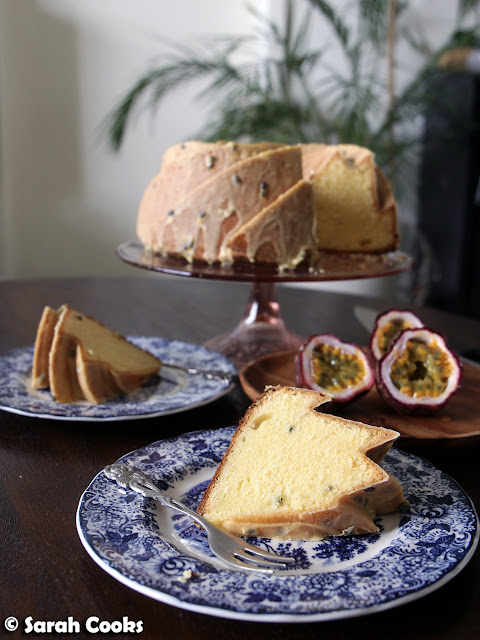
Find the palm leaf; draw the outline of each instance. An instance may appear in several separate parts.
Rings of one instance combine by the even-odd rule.
[[[133,85],[107,119],[107,134],[113,149],[118,150],[134,115],[147,108],[154,111],[168,94],[184,84],[192,83],[199,87],[194,97],[208,105],[206,125],[196,136],[201,139],[273,140],[289,143],[309,141],[350,142],[369,147],[377,156],[377,162],[387,168],[390,178],[400,184],[404,178],[403,161],[410,162],[419,151],[419,134],[414,122],[436,96],[431,80],[438,71],[436,67],[440,55],[448,48],[478,43],[478,24],[462,32],[463,19],[480,6],[480,0],[457,0],[457,19],[452,32],[442,46],[433,51],[424,34],[411,28],[397,34],[425,63],[387,109],[388,91],[384,76],[377,69],[387,47],[387,3],[383,0],[354,0],[348,8],[356,10],[356,28],[350,28],[331,0],[305,0],[300,18],[293,11],[299,5],[291,0],[284,0],[286,9],[283,24],[268,18],[252,5],[246,6],[255,19],[254,35],[233,38],[220,35],[200,40],[192,45],[164,41],[170,50],[164,64],[147,72]],[[309,46],[313,14],[321,19],[330,32],[320,45]],[[326,60],[332,36],[339,45],[344,64],[342,73]],[[408,8],[408,0],[396,0],[395,7],[397,18]],[[259,43],[269,54],[258,60]],[[248,47],[255,47],[256,55],[245,56]]]
[[[345,50],[347,50],[349,45],[349,31],[345,24],[335,11],[330,3],[325,0],[309,0],[312,6],[320,11],[323,16],[330,25]]]

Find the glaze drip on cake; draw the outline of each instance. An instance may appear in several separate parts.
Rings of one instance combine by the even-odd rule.
[[[158,183],[154,183],[147,189],[139,208],[137,231],[139,238],[148,249],[164,254],[181,256],[188,261],[201,260],[210,263],[218,262],[231,265],[233,257],[228,241],[249,221],[272,204],[302,179],[301,152],[298,147],[283,147],[262,151],[256,146],[256,153],[223,169],[218,159],[212,168],[212,174],[189,192],[187,186],[183,195],[179,200],[175,200],[176,189],[169,201],[164,203],[166,193],[159,193]],[[306,194],[305,203],[301,203],[300,215],[310,216],[309,227],[313,227],[313,218],[310,203],[311,194]],[[313,238],[310,230],[305,249],[311,249]],[[282,207],[278,207],[277,212],[281,225]],[[257,253],[252,246],[250,254]],[[159,179],[164,180],[162,170]],[[219,170],[213,172],[216,165]]]
[[[314,250],[313,221],[314,217],[313,202],[313,195],[310,184],[304,180],[299,181],[230,236],[227,242],[227,250],[230,254],[232,261],[239,260],[245,257],[251,262],[273,263],[279,265],[279,269],[286,269],[293,268],[304,261]],[[303,215],[299,216],[299,211],[303,211]]]

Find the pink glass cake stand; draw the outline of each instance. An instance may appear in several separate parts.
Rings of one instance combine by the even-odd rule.
[[[301,266],[291,270],[280,271],[274,266],[243,263],[230,266],[210,265],[203,263],[188,263],[183,259],[170,256],[163,256],[146,251],[140,242],[131,241],[120,244],[116,252],[121,260],[136,267],[171,275],[251,283],[249,299],[241,321],[231,331],[207,341],[204,345],[225,355],[239,367],[265,354],[299,348],[305,339],[290,331],[283,320],[276,294],[276,284],[292,282],[316,282],[380,277],[400,273],[412,267],[413,261],[407,254],[397,251],[383,254],[321,253],[315,267]]]

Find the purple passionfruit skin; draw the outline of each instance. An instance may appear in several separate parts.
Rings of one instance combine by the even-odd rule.
[[[401,331],[410,328],[420,328],[424,326],[422,320],[412,312],[405,310],[395,309],[391,309],[378,315],[371,334],[369,346],[371,353],[377,362],[387,352],[393,341]],[[390,343],[384,348],[382,348],[383,329],[391,322],[398,323],[398,330],[394,334],[390,336]]]
[[[415,414],[426,415],[434,413],[442,409],[459,387],[462,375],[462,368],[459,358],[448,348],[445,336],[424,326],[416,329],[407,329],[401,332],[395,339],[389,349],[375,365],[375,376],[377,389],[380,395],[387,404],[398,413],[411,415]],[[437,396],[409,394],[401,391],[392,379],[393,368],[408,348],[409,341],[426,346],[429,350],[438,349],[442,352],[449,367],[448,376],[444,389]],[[425,368],[425,361],[415,363],[416,368]],[[410,380],[421,380],[414,377]]]
[[[375,382],[374,370],[367,354],[357,345],[344,342],[332,334],[312,335],[300,348],[295,358],[295,382],[297,387],[310,389],[329,394],[332,398],[331,404],[342,404],[347,403],[365,394],[371,389]],[[349,385],[341,390],[334,390],[325,386],[321,386],[315,379],[313,368],[313,361],[316,349],[324,345],[332,347],[341,351],[345,356],[352,355],[362,363],[365,371],[362,379]]]

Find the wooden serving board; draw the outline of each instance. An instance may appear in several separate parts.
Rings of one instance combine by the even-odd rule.
[[[405,438],[428,440],[470,438],[480,436],[480,367],[467,361],[462,361],[463,369],[463,376],[460,388],[443,408],[436,413],[428,416],[408,416],[397,414],[385,404],[374,387],[364,396],[342,408],[332,408],[332,413],[351,419],[396,430]],[[245,392],[253,401],[267,385],[295,385],[294,372],[294,363],[296,351],[286,351],[265,356],[246,365],[240,372],[240,381]]]

